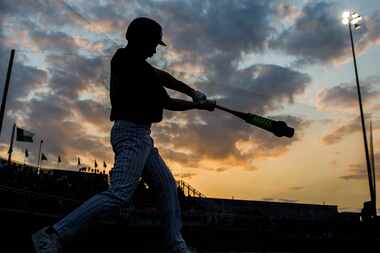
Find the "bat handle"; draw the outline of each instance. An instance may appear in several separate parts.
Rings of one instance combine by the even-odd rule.
[[[229,109],[225,107],[215,104],[215,108],[220,109],[220,110],[228,112],[236,116],[242,118],[240,119],[244,119],[250,114],[246,113],[245,113]]]

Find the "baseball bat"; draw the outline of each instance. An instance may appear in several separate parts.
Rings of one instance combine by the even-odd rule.
[[[280,137],[285,136],[289,138],[293,137],[294,133],[294,128],[289,127],[284,121],[277,121],[266,118],[255,114],[239,112],[240,111],[235,111],[219,105],[215,105],[215,108],[228,112],[242,119],[246,122],[250,124],[268,131],[273,133],[275,136]]]

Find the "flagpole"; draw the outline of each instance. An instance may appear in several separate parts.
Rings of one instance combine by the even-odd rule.
[[[373,134],[372,123],[372,119],[370,122],[370,148],[371,162],[371,166],[372,178],[373,182],[372,184],[374,195],[374,199],[373,203],[375,211],[375,215],[377,215],[376,200],[376,182],[375,165],[375,161],[373,143]]]
[[[11,137],[9,149],[8,154],[9,154],[8,159],[8,163],[10,166],[11,160],[13,149],[14,137],[16,126],[15,122],[13,125]]]
[[[37,166],[39,172],[40,170],[40,165],[41,153],[41,149],[43,141],[44,140],[40,140],[40,143],[38,157],[38,165]]]
[[[79,170],[80,164],[80,158],[78,155],[77,159],[76,163],[77,161],[77,170]]]
[[[15,52],[15,49],[12,49],[10,58],[8,68],[5,85],[3,93],[2,101],[0,109],[0,135],[1,135],[3,120],[5,112],[6,103],[9,86],[13,64]]]

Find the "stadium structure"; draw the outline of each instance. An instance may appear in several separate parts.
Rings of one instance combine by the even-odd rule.
[[[339,212],[337,206],[308,204],[209,198],[182,180],[177,182],[183,218],[183,234],[190,245],[206,252],[268,250],[274,251],[312,249],[321,251],[360,248],[379,243],[378,221],[365,218],[365,213]],[[68,170],[48,169],[40,169],[36,167],[12,162],[0,159],[0,194],[1,248],[10,249],[16,247],[25,252],[32,252],[30,237],[33,232],[60,219],[91,196],[106,189],[109,183],[109,175]],[[120,248],[131,249],[127,252],[162,252],[145,250],[163,249],[162,236],[158,211],[154,202],[154,194],[142,180],[129,205],[122,207],[111,216],[99,221],[82,236],[66,247],[70,249],[92,249],[96,251],[119,252]]]

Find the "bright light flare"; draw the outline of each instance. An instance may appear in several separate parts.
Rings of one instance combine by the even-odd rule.
[[[350,11],[344,11],[342,15],[343,20],[344,19],[348,19],[350,16]]]
[[[352,20],[351,23],[351,24],[355,24],[359,23],[362,19],[362,17],[360,16],[358,16]]]
[[[342,21],[343,24],[345,25],[349,24],[349,19],[348,18],[344,18]]]
[[[355,19],[359,17],[360,17],[358,13],[354,12],[352,15],[352,18]]]

